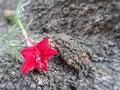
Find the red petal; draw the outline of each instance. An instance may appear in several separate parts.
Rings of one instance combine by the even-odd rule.
[[[24,48],[22,51],[21,49],[21,53],[24,57],[26,55],[30,55],[34,54],[35,50],[35,48],[33,47],[28,47]]]
[[[48,69],[48,61],[47,63],[48,59],[49,58],[41,58],[41,61],[40,59],[37,63],[36,61],[35,68],[36,68],[40,70],[44,70],[43,71]]]
[[[44,49],[48,48],[48,38],[46,38],[44,39],[36,45],[36,47],[39,51],[46,50]]]
[[[34,59],[33,55],[25,55],[24,58],[25,59],[23,64],[22,67],[21,73],[24,74],[33,69],[35,64],[35,57]]]
[[[42,56],[45,56],[43,57],[49,58],[54,55],[57,54],[57,51],[51,48],[48,48],[43,51],[45,52],[42,52]]]

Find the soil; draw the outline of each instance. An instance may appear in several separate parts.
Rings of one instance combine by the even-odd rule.
[[[23,7],[25,8],[24,16],[28,19],[24,22],[28,22],[32,17],[33,21],[30,26],[29,31],[39,39],[43,38],[43,37],[51,34],[56,36],[57,39],[60,35],[64,35],[73,39],[79,43],[83,46],[89,58],[90,66],[92,67],[94,75],[91,77],[86,78],[81,76],[72,68],[61,57],[61,52],[64,51],[66,56],[70,58],[73,53],[69,54],[69,52],[65,51],[66,47],[65,48],[66,43],[60,44],[62,48],[59,54],[49,60],[49,67],[48,71],[42,72],[44,71],[31,71],[25,75],[21,75],[20,73],[22,62],[18,63],[14,62],[15,61],[10,62],[12,58],[6,55],[2,55],[0,58],[0,90],[120,90],[120,1],[118,0],[62,0],[31,0],[31,3],[27,6]],[[0,29],[1,27],[0,33],[5,33],[6,27],[3,18],[2,14],[5,9],[14,9],[16,5],[15,0],[8,1],[6,0],[0,0]],[[72,44],[69,46],[72,51],[77,51],[77,49],[72,49]],[[60,38],[60,39],[67,42],[71,42],[63,38],[64,39]]]

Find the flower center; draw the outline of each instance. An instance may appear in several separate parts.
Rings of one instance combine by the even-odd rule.
[[[37,49],[35,53],[36,61],[37,62],[41,60],[41,54]]]
[[[41,60],[40,56],[39,58],[38,56],[36,59],[36,62]]]

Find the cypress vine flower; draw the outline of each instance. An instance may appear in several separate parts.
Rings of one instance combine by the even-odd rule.
[[[26,43],[27,43],[27,47],[22,50],[21,53],[24,58],[24,61],[22,67],[21,73],[24,74],[33,69],[36,68],[40,70],[44,70],[43,71],[48,69],[48,59],[52,56],[58,53],[57,52],[57,51],[49,47],[48,42],[48,38],[45,38],[40,42],[36,44],[33,43],[27,36],[28,35],[25,35]]]

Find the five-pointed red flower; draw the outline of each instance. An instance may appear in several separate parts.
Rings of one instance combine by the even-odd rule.
[[[21,52],[21,54],[22,54],[24,58],[24,62],[22,66],[22,70],[21,73],[24,74],[33,69],[36,68],[40,70],[47,70],[48,66],[48,60],[49,58],[57,53],[57,51],[49,47],[48,42],[48,38],[43,39],[42,41],[35,45],[30,39],[26,37],[26,39],[28,47],[24,48]]]

